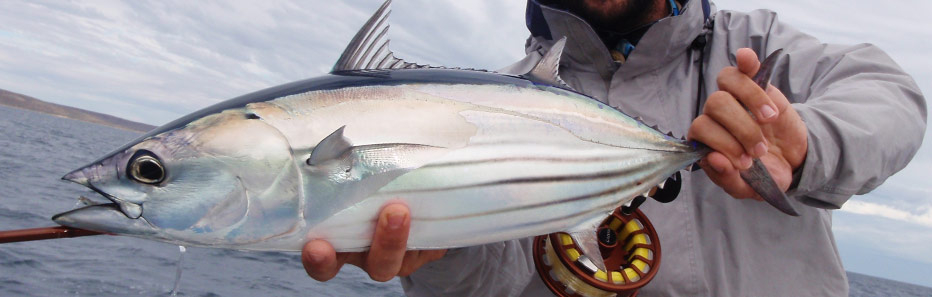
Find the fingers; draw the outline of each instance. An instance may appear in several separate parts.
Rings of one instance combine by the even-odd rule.
[[[699,162],[700,167],[702,167],[711,180],[725,190],[730,196],[741,199],[746,198],[752,198],[761,200],[754,190],[747,185],[740,176],[739,171],[730,165],[730,161],[723,155],[716,152],[712,152]]]
[[[302,250],[302,262],[308,275],[318,281],[326,281],[332,279],[339,271],[343,264],[343,261],[339,261],[334,250],[330,244],[322,240],[314,240],[306,243]]]
[[[705,115],[725,129],[741,145],[746,153],[752,157],[758,158],[767,153],[767,148],[761,128],[757,123],[743,108],[732,94],[722,91],[717,91],[709,97],[703,111],[703,115]],[[735,154],[728,157],[737,158],[740,154]],[[714,143],[705,143],[708,145],[716,148]],[[723,142],[727,139],[721,139]]]
[[[400,276],[408,276],[425,264],[442,258],[445,254],[447,250],[418,250],[406,252],[402,267],[398,274]]]
[[[782,115],[790,109],[792,109],[791,104],[786,96],[777,88],[772,85],[768,84],[769,87],[767,88],[766,93],[768,96],[777,107],[777,111],[778,115]]]
[[[739,70],[740,64],[739,67],[727,67],[722,70],[717,78],[719,90],[731,94],[739,103],[745,107],[762,123],[768,123],[774,120],[778,115],[778,107],[774,104],[765,91],[758,86],[747,74]]]
[[[392,203],[384,207],[380,212],[376,224],[372,243],[368,252],[354,253],[335,253],[333,247],[324,240],[315,240],[307,243],[302,251],[302,261],[309,276],[319,281],[326,281],[334,277],[344,263],[352,264],[361,268],[368,273],[371,279],[378,281],[388,281],[397,275],[408,276],[426,263],[439,259],[444,256],[446,250],[432,250],[406,251],[411,219],[409,211],[406,205],[399,203]]]
[[[408,276],[413,273],[416,269],[420,267],[422,263],[419,263],[422,250],[412,250],[405,253],[403,262],[399,271],[397,274],[399,276]]]
[[[696,118],[689,130],[688,138],[697,140],[715,150],[699,162],[710,178],[732,196],[738,198],[761,198],[741,177],[739,171],[749,168],[751,163],[750,158],[759,158],[764,162],[773,178],[784,190],[792,179],[792,171],[800,166],[805,159],[807,143],[807,132],[805,125],[784,94],[774,87],[761,88],[752,78],[760,69],[761,65],[756,54],[751,49],[739,49],[736,55],[737,66],[724,68],[716,79],[720,90],[710,95],[701,115]]]
[[[722,153],[732,164],[724,164],[730,167],[745,169],[750,168],[752,161],[751,157],[746,153],[744,148],[732,134],[725,128],[708,115],[703,114],[696,118],[693,122],[689,129],[687,136],[689,139],[698,141],[705,144],[714,150]]]
[[[757,55],[752,49],[748,48],[740,48],[736,53],[736,58],[738,69],[749,77],[755,76],[761,66],[759,59]]]
[[[378,281],[388,281],[398,274],[401,269],[405,257],[410,224],[410,217],[408,208],[402,204],[395,203],[384,207],[380,214],[372,243],[365,262],[363,269],[367,271],[372,279]]]

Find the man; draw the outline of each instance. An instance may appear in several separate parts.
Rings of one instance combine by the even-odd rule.
[[[645,203],[641,208],[659,231],[664,260],[655,279],[642,290],[639,296],[847,296],[847,281],[832,237],[830,209],[838,209],[851,195],[866,193],[907,164],[920,145],[926,122],[925,102],[913,80],[882,52],[870,45],[846,46],[826,45],[777,21],[775,13],[764,11],[746,13],[715,10],[702,0],[683,3],[666,0],[529,0],[526,20],[532,36],[527,43],[527,57],[503,71],[524,74],[561,36],[569,39],[561,60],[561,77],[573,88],[669,132],[706,143],[716,151],[699,162],[704,171],[685,175],[679,199],[669,204]],[[534,270],[530,238],[445,251],[404,251],[410,217],[402,205],[387,205],[380,216],[371,252],[336,255],[325,241],[308,242],[302,259],[309,275],[322,281],[333,277],[344,262],[360,266],[375,280],[386,280],[401,274],[406,293],[413,296],[545,296],[550,294]],[[797,202],[800,217],[788,217],[756,199],[755,195],[736,172],[749,167],[751,158],[760,158],[783,189]],[[758,54],[765,55],[783,47],[784,51],[769,88],[762,90],[749,79],[759,68]]]

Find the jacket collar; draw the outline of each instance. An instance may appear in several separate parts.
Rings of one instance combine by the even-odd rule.
[[[609,51],[589,24],[579,17],[567,11],[539,4],[537,0],[528,0],[526,15],[526,23],[534,41],[548,48],[555,41],[567,35],[568,41],[561,61],[567,61],[561,66],[586,69],[598,72],[604,79],[610,79],[619,66],[611,57]],[[665,17],[651,26],[641,39],[623,66],[624,70],[621,75],[625,78],[636,76],[656,69],[687,52],[694,40],[703,32],[706,16],[712,7],[702,7],[708,4],[707,0],[694,0],[686,3],[681,15],[673,17]]]

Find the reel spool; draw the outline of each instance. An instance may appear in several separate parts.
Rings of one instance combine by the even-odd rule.
[[[597,229],[600,248],[608,272],[599,270],[588,256],[581,254],[581,250],[567,233],[556,233],[534,237],[534,259],[537,270],[543,281],[554,294],[561,297],[637,296],[637,290],[647,284],[655,276],[660,263],[661,253],[658,236],[652,225],[640,210],[618,208]]]

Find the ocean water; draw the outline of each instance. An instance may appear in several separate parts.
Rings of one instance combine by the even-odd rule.
[[[78,197],[82,195],[98,200],[99,195],[79,185],[61,181],[60,177],[70,171],[95,160],[103,154],[137,137],[138,133],[16,109],[0,106],[0,230],[53,226],[52,215],[75,208]],[[179,252],[178,246],[127,237],[99,236],[5,244],[0,245],[0,296],[167,296],[173,287]],[[398,279],[385,283],[374,282],[360,269],[347,265],[335,279],[322,283],[309,278],[302,267],[299,253],[233,251],[192,247],[187,249],[183,262],[183,270],[178,296],[403,296]]]
[[[140,134],[103,126],[0,106],[0,230],[53,226],[50,216],[76,207],[77,197],[83,195],[95,199],[99,196],[82,186],[58,180],[62,175],[94,160],[114,148],[134,138]],[[134,238],[115,236],[92,236],[79,238],[38,241],[0,245],[0,296],[167,296],[172,289],[179,255],[177,246]],[[322,283],[309,278],[304,272],[298,253],[252,252],[199,248],[188,248],[182,264],[183,270],[178,296],[403,296],[398,279],[385,283],[374,282],[360,269],[347,265],[335,279]],[[932,296],[932,288],[903,283],[854,273],[848,273],[852,296]]]
[[[932,288],[875,277],[858,273],[848,272],[847,274],[850,288],[849,292],[849,296],[854,297],[871,297],[875,296],[892,297],[928,297],[932,296]]]

